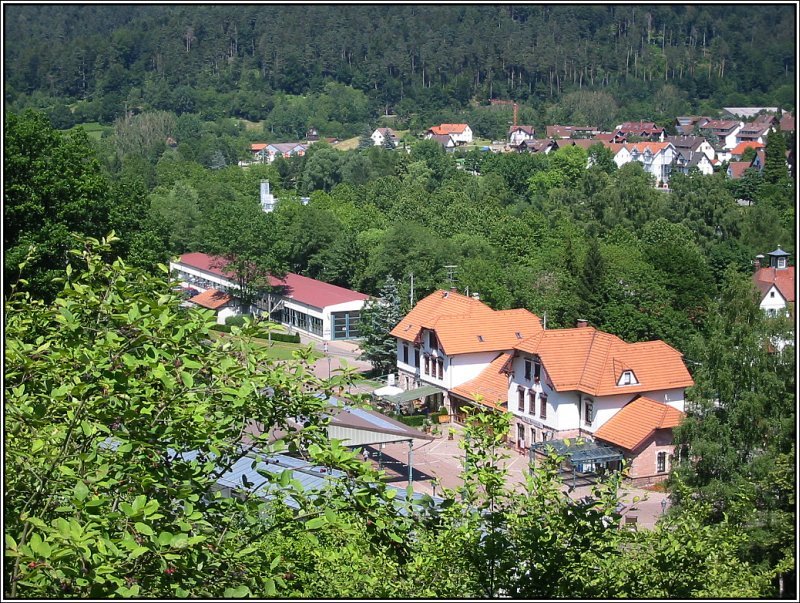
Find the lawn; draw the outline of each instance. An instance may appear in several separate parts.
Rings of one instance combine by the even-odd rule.
[[[81,127],[84,129],[89,137],[98,140],[102,137],[103,132],[112,130],[112,126],[106,126],[102,125],[98,122],[86,122],[84,123],[75,125],[71,130]]]
[[[292,360],[294,350],[306,349],[309,344],[298,344],[283,342],[271,342],[265,339],[253,339],[255,345],[268,349],[268,355],[271,359],[278,360]],[[216,331],[210,331],[213,338],[229,338],[233,337],[232,335]],[[312,352],[311,359],[312,362],[319,358],[320,354],[316,352]]]

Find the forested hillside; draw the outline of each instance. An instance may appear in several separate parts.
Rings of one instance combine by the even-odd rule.
[[[273,116],[283,134],[292,113],[303,113],[302,97],[323,93],[330,82],[346,85],[364,95],[365,105],[347,114],[316,116],[322,135],[341,135],[343,129],[358,132],[358,125],[388,112],[412,123],[466,108],[471,100],[514,99],[524,104],[535,122],[588,121],[607,128],[614,119],[672,120],[676,114],[726,106],[763,105],[789,107],[794,104],[794,22],[791,6],[637,6],[300,6],[294,5],[206,6],[29,6],[5,7],[6,102],[16,111],[31,106],[56,112],[66,124],[97,120],[109,123],[128,110],[161,109],[180,113],[197,112],[207,118],[230,116],[259,120]],[[586,92],[603,93],[587,100]]]

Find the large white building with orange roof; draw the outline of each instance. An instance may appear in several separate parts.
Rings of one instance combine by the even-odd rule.
[[[668,142],[640,142],[636,143],[625,143],[614,156],[614,160],[618,167],[633,161],[641,163],[645,171],[654,177],[656,185],[668,183],[670,175],[678,157],[678,152],[673,144]]]
[[[406,391],[427,385],[441,388],[443,403],[456,415],[461,403],[470,403],[462,399],[453,403],[453,392],[455,388],[475,378],[502,353],[512,351],[515,344],[543,330],[539,318],[525,309],[495,311],[479,300],[453,291],[439,290],[421,300],[390,333],[397,338],[398,385]]]
[[[391,332],[397,339],[399,386],[406,390],[427,386],[437,386],[453,420],[463,422],[468,407],[512,413],[509,438],[521,451],[543,441],[578,437],[601,440],[616,447],[631,463],[630,476],[643,482],[662,478],[669,469],[662,453],[671,452],[671,430],[683,416],[685,389],[694,384],[680,352],[661,341],[631,343],[582,323],[576,328],[544,330],[537,316],[525,310],[495,311],[476,299],[451,291],[437,291],[419,302]],[[647,432],[640,438],[618,436],[631,430]],[[635,430],[630,424],[629,416],[637,416]]]

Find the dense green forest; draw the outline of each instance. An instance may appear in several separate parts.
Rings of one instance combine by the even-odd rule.
[[[515,98],[525,123],[580,122],[606,126],[630,117],[670,122],[679,114],[747,104],[793,106],[795,20],[788,6],[236,6],[29,6],[5,7],[4,240],[6,363],[7,493],[6,596],[109,596],[492,597],[794,597],[795,381],[793,346],[772,354],[764,343],[791,327],[759,312],[750,280],[754,258],[779,246],[795,256],[796,184],[786,169],[785,151],[795,138],[770,134],[763,173],[751,169],[742,179],[673,173],[669,191],[659,190],[636,161],[618,169],[605,147],[565,147],[552,154],[445,153],[435,142],[409,139],[410,152],[369,146],[365,136],[385,113],[410,130],[465,116],[484,137],[503,135],[511,115],[481,105],[490,98]],[[661,338],[683,353],[697,385],[687,392],[688,419],[675,434],[681,448],[669,486],[675,509],[653,532],[630,533],[608,528],[615,506],[613,483],[583,507],[558,494],[553,470],[534,472],[525,497],[506,492],[494,461],[504,427],[485,416],[472,429],[476,465],[466,468],[467,489],[438,510],[392,513],[385,487],[349,452],[329,448],[313,419],[300,449],[321,463],[344,468],[355,479],[353,489],[326,493],[326,508],[294,491],[303,511],[261,501],[203,497],[215,473],[209,463],[178,464],[178,472],[160,457],[165,443],[199,447],[226,460],[236,453],[243,417],[278,423],[301,410],[312,418],[321,408],[309,392],[327,387],[303,369],[273,365],[244,337],[236,345],[208,341],[209,315],[179,311],[158,265],[188,250],[220,254],[273,273],[293,271],[378,296],[395,289],[405,307],[422,297],[442,286],[477,293],[494,309],[527,308],[555,327],[572,326],[579,317],[630,342]],[[304,155],[240,168],[250,141],[301,138],[312,125],[324,136],[361,136],[360,148],[344,151],[318,141]],[[264,178],[280,200],[272,214],[261,211],[257,194]],[[131,445],[110,451],[99,444],[112,433]],[[79,123],[105,123],[101,135]],[[280,393],[265,401],[264,386]]]
[[[5,8],[5,105],[16,112],[29,107],[50,111],[61,127],[92,121],[108,123],[130,111],[166,110],[177,114],[198,113],[205,119],[237,117],[255,121],[268,119],[273,138],[299,137],[312,125],[324,136],[356,135],[361,125],[389,112],[404,126],[416,129],[471,111],[469,117],[485,135],[502,136],[509,118],[475,111],[470,103],[499,98],[518,100],[524,121],[541,127],[546,123],[587,122],[609,128],[626,119],[649,119],[668,123],[678,114],[716,112],[721,106],[794,106],[795,39],[793,7],[786,5],[753,5],[469,6],[294,6],[290,5],[200,6],[17,6]],[[346,94],[349,102],[336,103]]]

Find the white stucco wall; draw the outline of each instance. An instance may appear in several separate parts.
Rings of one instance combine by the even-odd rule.
[[[765,312],[769,313],[770,310],[774,310],[774,313],[779,316],[785,314],[786,301],[777,288],[773,285],[767,292],[760,302],[759,307]]]

